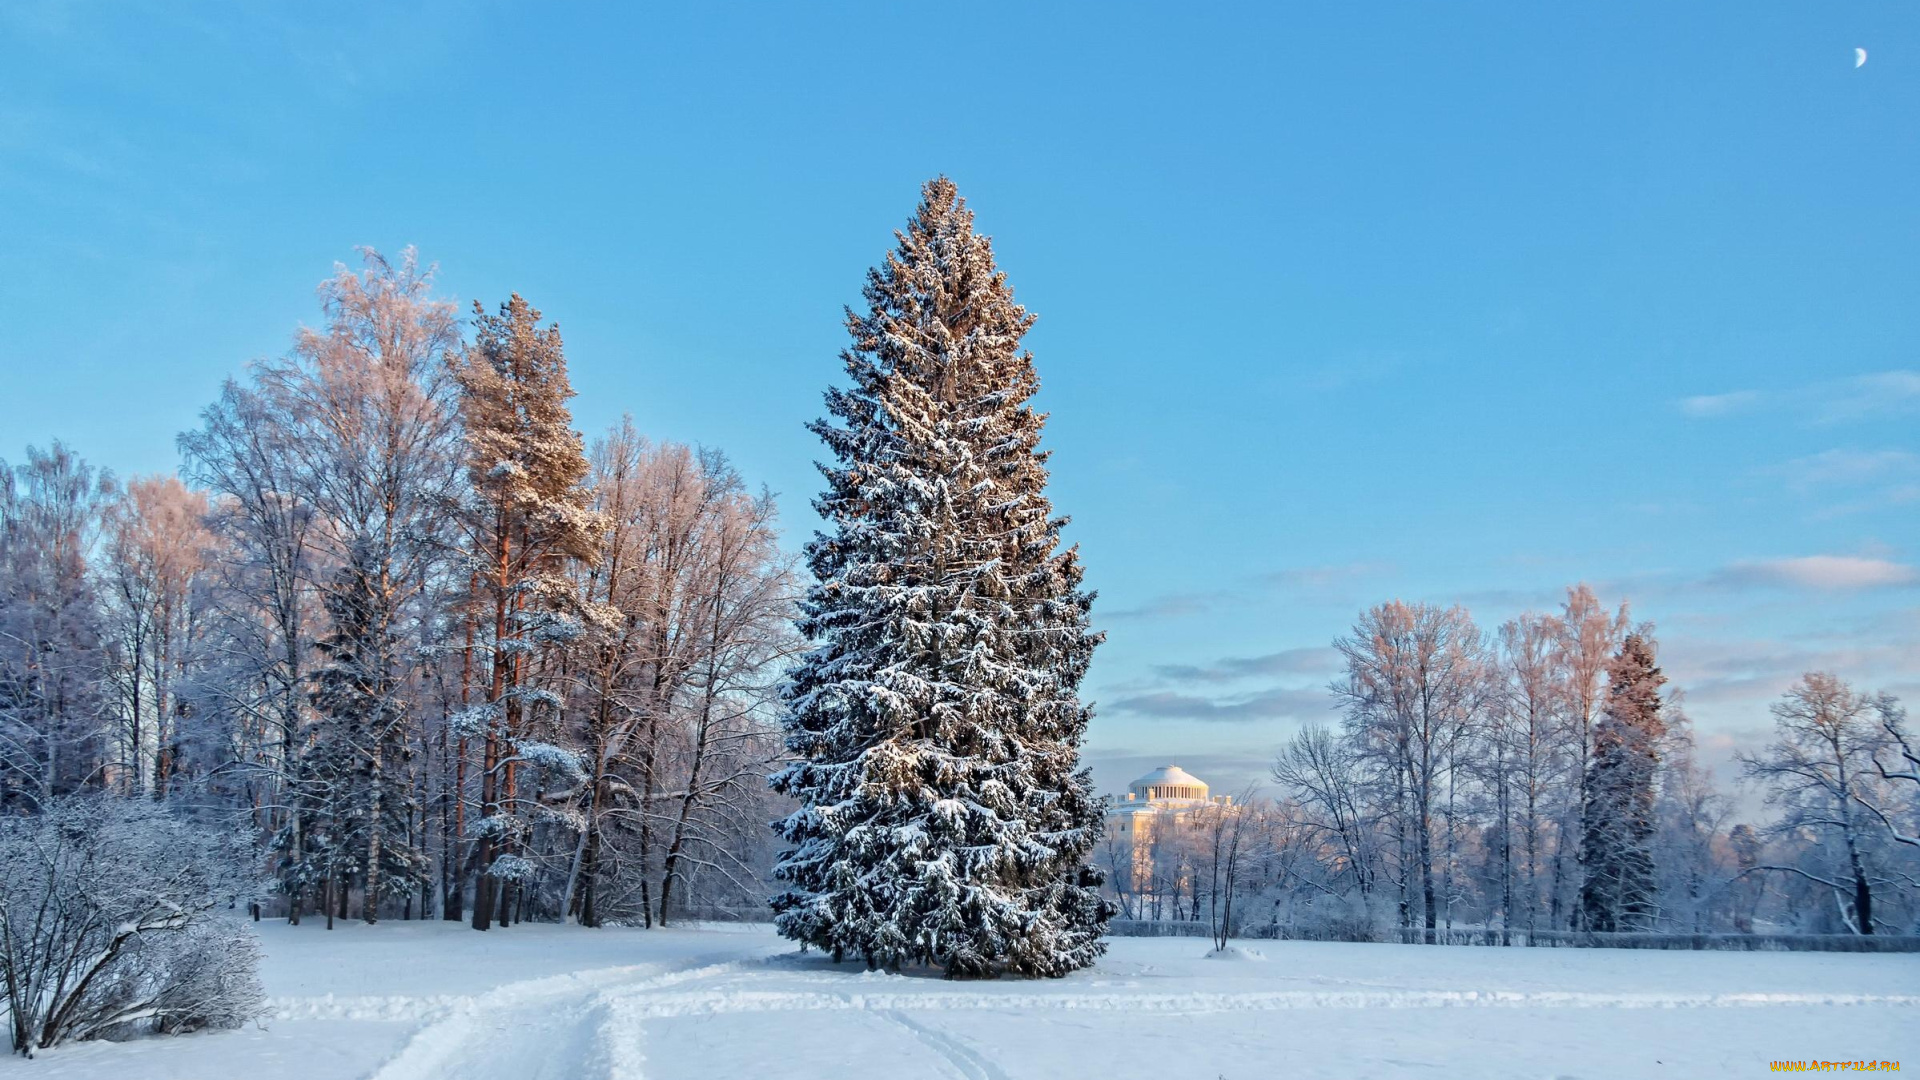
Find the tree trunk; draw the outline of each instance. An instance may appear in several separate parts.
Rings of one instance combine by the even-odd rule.
[[[1436,943],[1437,909],[1434,880],[1431,828],[1430,792],[1421,784],[1416,792],[1418,820],[1417,853],[1421,878],[1421,894],[1423,906],[1424,939],[1427,944]]]
[[[583,870],[581,910],[581,920],[583,926],[594,927],[600,926],[596,905],[600,839],[599,831],[595,829],[590,835],[590,841]]]
[[[362,908],[364,921],[370,925],[377,923],[379,912],[379,894],[381,881],[383,792],[382,753],[383,740],[376,735],[370,756],[369,771],[369,813],[365,879]]]
[[[1853,903],[1860,935],[1874,935],[1871,887],[1861,858],[1850,835],[1848,845],[1850,864],[1854,880]]]
[[[499,713],[489,718],[483,754],[482,785],[480,812],[484,830],[476,846],[476,888],[472,927],[484,931],[494,924],[496,883],[490,872],[495,847],[492,822],[498,812],[501,729],[507,720],[506,694],[511,662],[501,648],[508,637],[512,581],[510,527],[504,508],[496,513],[495,530],[494,598],[492,673],[489,702]]]
[[[464,830],[464,792],[466,753],[465,738],[456,741],[452,788],[444,793],[442,804],[442,919],[446,921],[461,921],[463,917],[464,874],[460,862],[460,837]]]
[[[694,759],[691,764],[686,793],[683,797],[671,841],[664,860],[659,902],[659,921],[662,926],[667,925],[672,887],[678,875],[678,870],[691,813],[696,797],[709,742],[709,730],[711,719],[711,695],[703,704],[701,720],[696,735]]]

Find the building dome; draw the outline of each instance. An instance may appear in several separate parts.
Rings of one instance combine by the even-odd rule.
[[[1167,765],[1154,770],[1132,782],[1129,787],[1129,798],[1139,800],[1207,800],[1209,788],[1207,784],[1175,765]]]

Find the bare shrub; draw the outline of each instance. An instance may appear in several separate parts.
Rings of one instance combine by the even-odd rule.
[[[262,1002],[257,947],[250,931],[225,910],[257,890],[247,871],[245,838],[181,819],[148,801],[87,796],[56,799],[41,814],[0,819],[0,973],[4,978],[13,1049],[25,1055],[68,1041],[237,1026],[259,1013]]]

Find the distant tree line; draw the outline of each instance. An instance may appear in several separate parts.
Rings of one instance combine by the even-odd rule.
[[[1891,695],[1860,692],[1830,673],[1807,673],[1772,707],[1774,739],[1739,762],[1777,814],[1768,822],[1736,821],[1732,802],[1697,763],[1683,698],[1660,671],[1653,627],[1631,624],[1625,605],[1609,610],[1580,585],[1557,612],[1523,614],[1487,634],[1461,608],[1391,602],[1371,608],[1335,644],[1346,670],[1331,688],[1343,722],[1305,727],[1287,742],[1270,769],[1278,797],[1156,818],[1137,847],[1116,831],[1100,853],[1123,918],[1209,920],[1230,907],[1241,924],[1266,923],[1331,937],[1441,940],[1453,928],[1695,934],[1760,931],[1859,934],[1920,932],[1920,762],[1905,711]]]

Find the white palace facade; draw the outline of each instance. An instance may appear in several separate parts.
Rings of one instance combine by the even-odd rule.
[[[1178,824],[1182,818],[1209,807],[1231,805],[1232,796],[1210,796],[1209,785],[1176,765],[1166,765],[1149,772],[1131,783],[1123,799],[1116,799],[1106,815],[1109,834],[1129,846],[1135,889],[1144,889],[1152,875],[1152,845],[1155,832]]]

